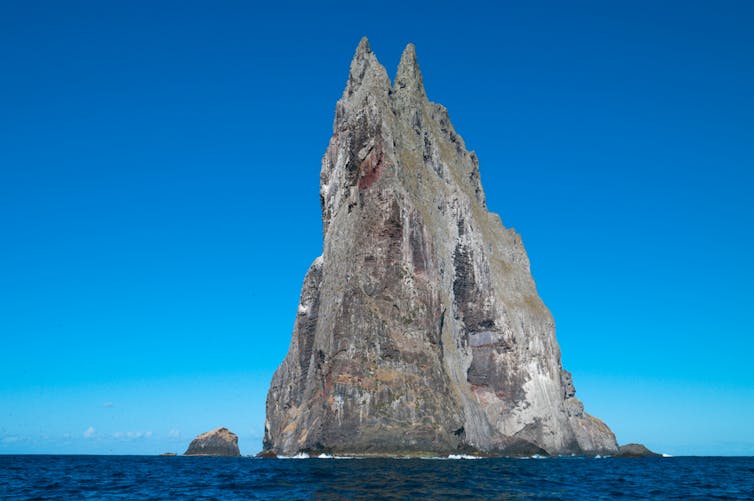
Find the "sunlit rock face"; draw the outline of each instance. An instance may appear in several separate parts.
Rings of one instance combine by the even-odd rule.
[[[406,46],[393,84],[364,38],[356,50],[345,91],[336,106],[333,134],[321,163],[320,190],[324,236],[323,255],[315,259],[305,277],[289,352],[273,377],[267,400],[264,450],[288,456],[302,451],[368,455],[380,455],[470,452],[505,455],[544,454],[611,454],[618,450],[614,435],[604,423],[584,412],[568,372],[563,370],[552,317],[538,295],[520,235],[503,226],[499,217],[487,211],[477,158],[452,127],[446,108],[427,99],[413,44]]]
[[[240,451],[238,445],[238,436],[226,428],[222,427],[199,435],[192,441],[184,455],[189,456],[240,456]]]

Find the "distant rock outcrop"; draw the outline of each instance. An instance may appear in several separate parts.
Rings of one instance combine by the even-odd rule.
[[[628,444],[619,446],[619,451],[616,457],[662,457],[662,455],[654,452],[650,450],[642,444],[632,443]]]
[[[227,429],[228,428],[222,427],[199,435],[192,441],[184,455],[189,456],[240,456],[240,451],[238,445],[238,436]]]
[[[394,84],[363,38],[356,51],[344,92],[336,106],[333,134],[321,163],[320,192],[324,238],[323,254],[314,261],[305,277],[289,352],[273,377],[268,395],[264,450],[288,456],[302,451],[362,455],[402,455],[466,453],[491,455],[570,454],[614,454],[619,451],[614,435],[602,421],[586,413],[576,396],[570,372],[563,370],[552,316],[538,295],[521,237],[487,209],[477,158],[454,129],[444,106],[428,101],[414,47],[410,43],[402,55]]]

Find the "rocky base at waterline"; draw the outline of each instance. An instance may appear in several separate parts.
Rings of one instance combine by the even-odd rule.
[[[362,451],[353,453],[343,452],[335,452],[331,449],[323,450],[317,450],[309,449],[300,451],[294,458],[331,458],[335,457],[358,458],[389,458],[396,459],[419,458],[439,458],[446,457],[450,459],[476,459],[502,457],[509,457],[524,458],[529,457],[542,458],[551,457],[543,448],[521,448],[519,449],[511,449],[504,453],[500,451],[495,452],[474,450],[455,451],[451,453],[426,452],[418,451],[395,451],[391,453],[367,453]],[[643,445],[633,443],[620,446],[617,454],[608,457],[630,458],[661,457],[668,457],[652,451]],[[259,459],[272,459],[283,458],[292,456],[279,456],[271,450],[264,450],[255,455]]]
[[[650,450],[642,444],[632,443],[628,444],[619,446],[619,451],[616,457],[662,457],[662,455],[654,452]]]
[[[552,457],[544,449],[533,447],[510,449],[506,452],[496,451],[465,450],[452,452],[394,451],[390,453],[370,453],[361,451],[352,453],[346,452],[336,452],[331,449],[321,450],[308,449],[299,451],[295,456],[279,456],[271,450],[264,450],[255,455],[262,459],[295,458],[299,459],[312,458],[379,458],[396,459],[429,458],[468,459],[501,458],[547,458]],[[609,457],[625,458],[668,457],[650,450],[641,444],[628,444],[619,447],[619,452]],[[559,457],[570,457],[574,454],[566,454]],[[590,453],[586,456],[595,456]],[[599,455],[595,457],[603,457]]]
[[[199,435],[192,441],[184,455],[187,456],[241,456],[238,444],[238,436],[224,427],[222,427]]]

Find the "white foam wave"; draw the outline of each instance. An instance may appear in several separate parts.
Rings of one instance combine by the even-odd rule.
[[[276,457],[279,459],[334,459],[338,460],[343,459],[359,459],[352,456],[337,456],[323,453],[315,456],[311,456],[305,452],[301,452],[297,454],[292,456],[288,456],[280,455]]]
[[[310,458],[309,454],[308,454],[304,452],[301,452],[293,456],[288,456],[278,455],[277,458],[280,459],[306,459]]]
[[[420,456],[419,459],[428,460],[450,460],[469,459],[473,460],[474,459],[481,459],[481,457],[477,456],[462,454],[451,454],[447,456],[436,456],[426,457]],[[411,459],[413,458],[407,457],[401,457],[398,459]]]

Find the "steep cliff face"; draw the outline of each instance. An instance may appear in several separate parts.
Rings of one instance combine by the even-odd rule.
[[[289,352],[273,378],[267,400],[265,450],[287,455],[307,450],[352,454],[400,454],[475,451],[497,454],[526,454],[615,453],[618,449],[614,435],[604,423],[584,412],[568,372],[563,370],[551,314],[539,298],[520,236],[503,226],[498,216],[487,211],[477,159],[452,127],[445,107],[428,101],[413,45],[406,46],[393,85],[364,38],[356,50],[344,94],[337,104],[333,135],[322,160],[320,191],[324,237],[323,253],[311,266],[305,278]]]

